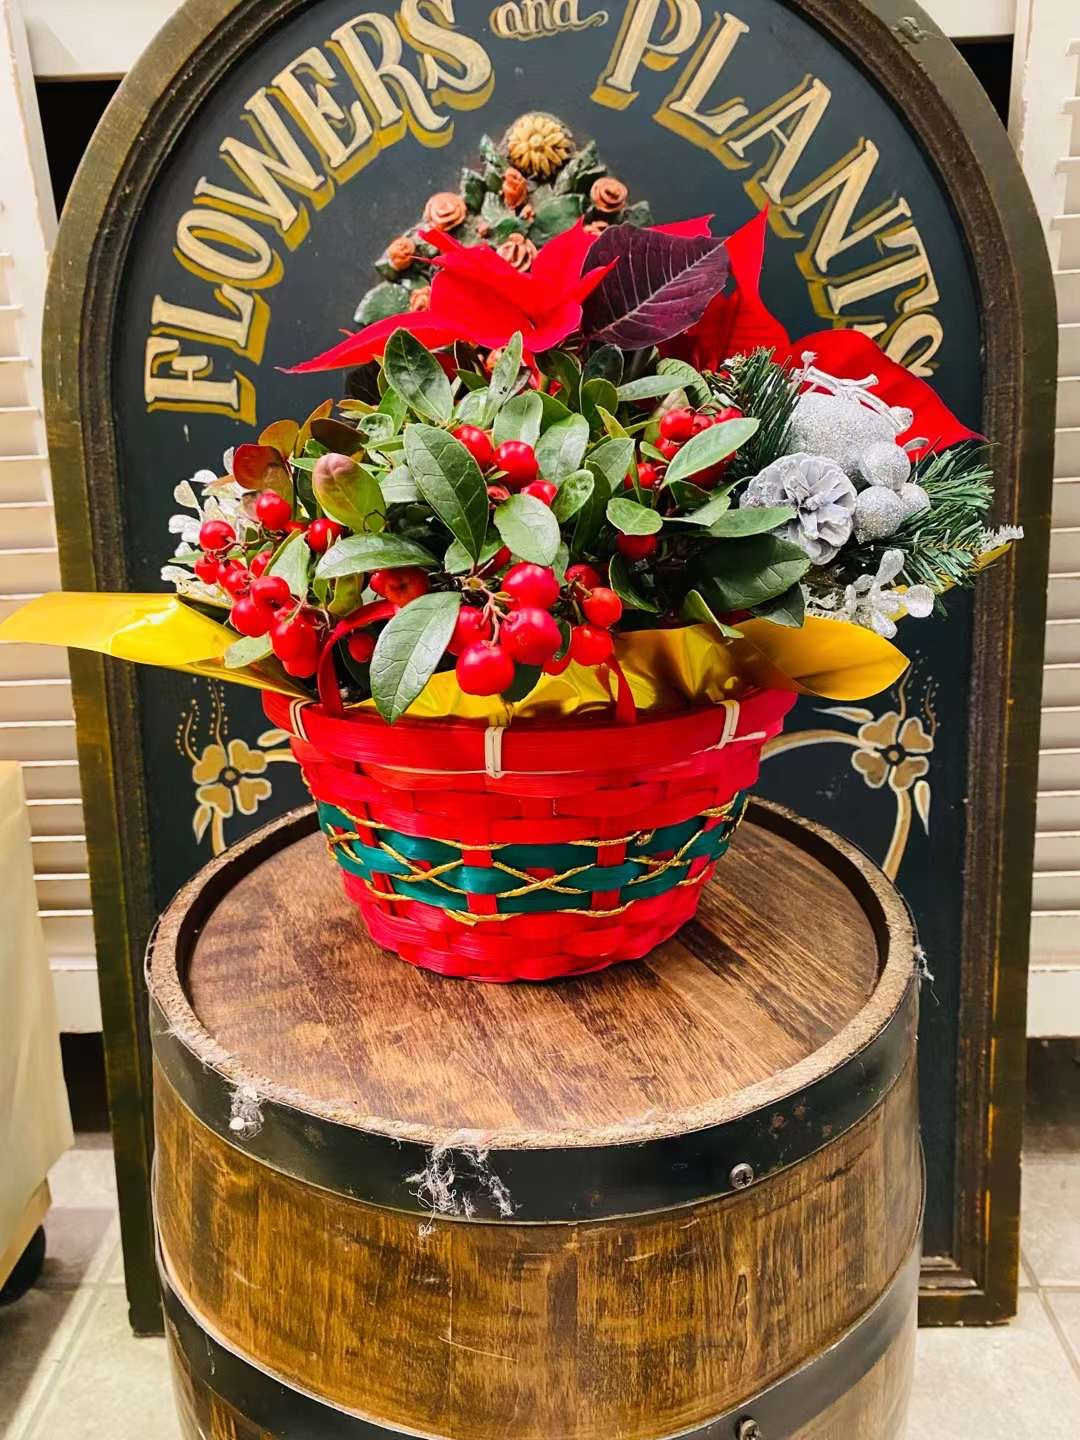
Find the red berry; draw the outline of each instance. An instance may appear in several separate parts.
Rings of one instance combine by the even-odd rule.
[[[315,631],[313,623],[305,613],[299,612],[294,616],[281,618],[274,621],[270,630],[272,647],[276,656],[285,663],[302,657],[315,644]]]
[[[689,439],[694,432],[695,412],[686,407],[680,407],[668,411],[662,417],[659,424],[660,435],[665,439],[680,442],[684,442]]]
[[[471,646],[489,638],[492,628],[490,620],[486,617],[481,609],[471,606],[463,605],[459,612],[447,649],[452,653],[458,655]]]
[[[332,543],[344,533],[344,527],[337,522],[324,517],[320,517],[311,521],[306,530],[306,541],[311,550],[315,553],[324,553]]]
[[[725,423],[734,420],[743,418],[743,412],[735,407],[727,407],[717,412],[710,417],[710,424],[715,425]]]
[[[430,587],[426,573],[418,567],[402,567],[396,569],[378,570],[371,575],[369,583],[375,592],[392,603],[400,607],[428,591]]]
[[[272,559],[273,551],[269,549],[264,549],[257,552],[252,558],[249,564],[249,568],[253,577],[259,577],[263,575]]]
[[[513,608],[534,607],[549,611],[560,595],[559,583],[550,567],[521,562],[512,567],[503,579],[502,588],[511,598]]]
[[[299,519],[291,519],[285,528],[287,532],[291,533],[299,531],[305,531],[307,528],[307,522]]]
[[[470,646],[459,657],[456,664],[456,674],[459,685],[464,693],[481,696],[500,694],[511,686],[515,677],[515,665],[509,654],[500,647],[489,642],[480,642]]]
[[[226,564],[219,567],[219,582],[226,592],[234,597],[246,595],[250,586],[250,573],[245,566],[235,560],[231,560]]]
[[[508,547],[502,545],[484,568],[498,571],[505,566],[511,558],[511,552]]]
[[[304,645],[291,660],[284,661],[283,665],[287,673],[298,678],[307,678],[314,674],[317,668],[319,656],[319,647],[316,635],[313,630]]]
[[[208,585],[217,585],[220,571],[220,562],[212,556],[203,555],[194,565],[194,572],[201,581]]]
[[[714,422],[712,416],[698,412],[694,417],[692,434],[696,435],[710,428]]]
[[[363,664],[370,660],[375,648],[375,639],[367,630],[357,630],[348,637],[347,644],[347,649],[351,658],[358,663]]]
[[[510,491],[505,486],[499,485],[488,485],[487,492],[490,502],[495,505],[503,503],[510,498]]]
[[[654,553],[657,548],[658,540],[656,534],[640,535],[631,535],[619,534],[616,541],[618,550],[632,560],[642,559]]]
[[[554,656],[543,662],[542,668],[545,673],[553,675],[560,675],[568,668],[572,658],[568,650],[567,653],[557,658]]]
[[[650,461],[643,461],[638,463],[638,483],[644,489],[651,489],[657,486],[661,478],[661,470],[656,464]]]
[[[509,440],[499,445],[494,453],[495,464],[505,472],[508,484],[516,490],[538,479],[538,464],[533,446],[519,440]]]
[[[292,517],[292,508],[288,501],[274,490],[266,489],[258,494],[254,507],[256,518],[265,529],[274,532],[283,532]]]
[[[558,492],[558,487],[550,482],[539,480],[530,483],[524,487],[522,493],[532,496],[542,501],[546,505],[550,506]]]
[[[500,631],[500,643],[514,660],[530,665],[539,665],[556,653],[562,646],[562,635],[557,623],[548,611],[534,607],[522,607],[511,612],[506,618]]]
[[[287,581],[281,575],[269,575],[255,577],[251,583],[251,597],[257,603],[274,608],[290,604],[292,597]]]
[[[663,456],[665,460],[670,461],[675,457],[681,447],[681,442],[679,442],[661,437],[658,441],[656,447]]]
[[[614,624],[621,618],[623,611],[622,601],[615,592],[605,587],[595,587],[582,603],[582,610],[589,621],[598,626],[607,628]]]
[[[583,563],[579,563],[569,567],[566,572],[566,580],[571,586],[578,585],[588,590],[602,584],[602,578],[599,572],[591,565]]]
[[[482,470],[490,468],[495,463],[495,453],[490,437],[485,431],[474,425],[461,424],[451,432],[467,449]]]
[[[235,601],[230,612],[230,623],[243,636],[261,636],[267,633],[274,619],[274,612],[268,607],[258,603],[249,596],[243,596]]]
[[[614,643],[609,632],[588,624],[583,624],[572,628],[569,650],[570,657],[578,663],[587,666],[595,666],[606,662],[613,655]]]
[[[199,532],[199,543],[205,552],[219,552],[235,542],[236,536],[233,526],[227,522],[219,519],[213,519],[202,522]]]

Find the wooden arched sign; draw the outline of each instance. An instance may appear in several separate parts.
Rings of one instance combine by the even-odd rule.
[[[937,385],[952,408],[996,443],[1000,522],[1024,524],[1029,536],[977,595],[952,597],[949,622],[905,635],[916,662],[903,690],[854,710],[806,706],[766,767],[766,791],[855,839],[897,878],[916,915],[935,978],[922,1029],[923,1117],[929,1164],[924,1316],[930,1321],[999,1319],[1014,1308],[1027,937],[1049,501],[1055,309],[1041,231],[1008,140],[959,55],[917,7],[888,0],[678,0],[508,0],[207,0],[188,0],[124,82],[90,147],[62,221],[46,316],[48,419],[65,583],[72,588],[158,589],[175,484],[219,456],[252,421],[306,413],[335,389],[334,377],[287,378],[278,369],[329,345],[375,277],[373,263],[433,192],[457,189],[461,168],[478,166],[484,133],[498,136],[527,108],[554,112],[665,220],[712,210],[721,232],[768,204],[772,229],[763,292],[793,334],[856,324]],[[140,672],[72,655],[130,1291],[137,1329],[157,1323],[146,1183],[150,1151],[141,952],[156,913],[209,854],[302,798],[297,779],[254,702],[166,672]]]

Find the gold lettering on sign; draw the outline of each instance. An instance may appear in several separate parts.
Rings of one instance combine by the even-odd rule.
[[[209,356],[200,354],[182,355],[179,341],[152,334],[145,343],[144,394],[148,410],[196,411],[223,414],[245,423],[255,423],[255,390],[249,379],[238,374],[229,380],[214,381],[209,378],[213,371],[213,363]]]
[[[261,361],[269,318],[269,307],[261,296],[225,284],[214,291],[214,297],[225,310],[233,313],[210,312],[171,303],[159,295],[154,297],[151,310],[151,324],[155,331],[167,330],[173,335],[196,339],[210,339],[257,363]]]
[[[408,130],[426,146],[445,145],[453,135],[451,119],[434,111],[419,80],[402,62],[403,44],[399,31],[387,15],[368,13],[355,18],[334,31],[328,44],[330,49],[340,57],[354,85],[375,113],[378,148],[384,148],[400,139]],[[363,43],[366,36],[378,41],[381,52],[376,64]]]
[[[182,264],[197,275],[214,283],[231,282],[237,285],[262,287],[277,284],[283,270],[282,260],[263,235],[237,216],[217,209],[195,207],[186,212],[177,224],[175,253]]]
[[[508,0],[491,11],[489,18],[490,29],[501,39],[529,40],[548,37],[565,32],[576,32],[609,23],[608,11],[599,11],[585,17],[580,16],[579,0]]]
[[[695,43],[701,28],[701,11],[697,0],[630,0],[608,65],[602,73],[592,97],[595,102],[617,109],[625,109],[637,98],[638,92],[633,89],[633,82],[640,64],[658,71],[666,70]]]
[[[368,157],[373,128],[361,101],[355,98],[344,108],[331,92],[341,80],[327,56],[317,47],[311,46],[274,77],[273,88],[305,134],[322,156],[337,181],[343,181],[362,168]]]
[[[453,0],[427,0],[428,8],[435,13],[431,19],[424,14],[421,0],[403,0],[398,21],[402,34],[418,53],[422,82],[431,93],[432,104],[448,103],[458,109],[469,110],[481,107],[490,97],[494,88],[494,73],[490,58],[477,41],[454,30]]]

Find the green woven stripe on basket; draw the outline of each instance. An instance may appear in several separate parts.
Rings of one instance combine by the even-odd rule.
[[[335,805],[319,805],[320,821],[343,869],[371,883],[378,874],[389,875],[396,894],[442,908],[466,910],[470,895],[498,895],[498,914],[538,913],[587,908],[587,896],[598,891],[619,896],[613,907],[664,893],[684,879],[692,862],[702,856],[715,861],[725,852],[745,806],[745,794],[734,798],[730,818],[706,830],[703,816],[657,830],[628,843],[624,860],[614,865],[595,864],[607,847],[592,845],[507,845],[494,847],[491,867],[465,864],[474,850],[380,828],[372,830],[380,844],[368,845],[356,838],[359,823]],[[530,873],[536,871],[553,872],[553,878],[540,880]],[[675,855],[679,858],[670,864],[655,857]]]

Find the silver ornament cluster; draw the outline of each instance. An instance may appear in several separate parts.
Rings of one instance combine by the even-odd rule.
[[[751,480],[741,496],[740,507],[747,508],[789,505],[795,510],[795,518],[774,532],[800,546],[815,565],[822,566],[831,562],[851,537],[857,504],[856,488],[840,466],[828,457],[804,453],[795,453],[778,458]]]
[[[901,592],[893,584],[903,570],[904,558],[902,551],[894,549],[883,553],[876,575],[862,575],[846,587],[842,597],[838,595],[822,602],[808,604],[808,613],[822,617],[849,621],[870,629],[887,639],[893,639],[897,632],[896,621],[905,615],[924,619],[932,613],[935,600],[934,592],[926,585],[913,585]]]

